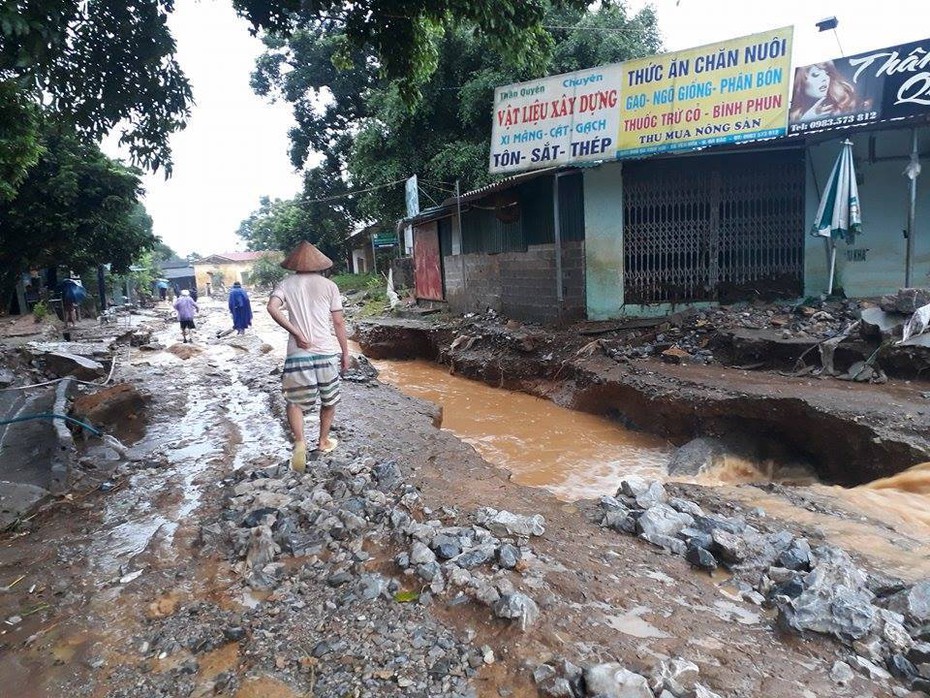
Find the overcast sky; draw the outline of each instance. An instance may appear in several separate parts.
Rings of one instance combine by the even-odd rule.
[[[180,255],[195,252],[205,255],[244,248],[235,232],[241,220],[257,207],[260,195],[287,198],[298,192],[301,180],[289,163],[287,131],[293,123],[288,104],[270,104],[252,93],[248,79],[262,48],[260,42],[249,35],[247,23],[236,17],[227,0],[178,0],[170,25],[178,44],[178,60],[192,82],[196,102],[188,128],[171,139],[175,166],[173,177],[166,182],[161,174],[145,177],[146,206],[154,220],[155,232]],[[925,38],[930,32],[926,22],[928,0],[786,0],[651,0],[628,0],[632,11],[651,3],[656,8],[665,48],[677,50],[789,25],[795,25],[793,63],[800,65],[840,56],[835,32],[818,33],[814,23],[830,15],[839,18],[838,37],[846,55]]]

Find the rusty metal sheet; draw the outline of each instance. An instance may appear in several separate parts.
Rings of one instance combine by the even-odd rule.
[[[439,239],[437,222],[433,221],[416,227],[414,231],[415,294],[417,299],[444,301],[442,281]]]

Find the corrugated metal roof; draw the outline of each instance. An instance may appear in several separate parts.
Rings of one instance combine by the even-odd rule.
[[[456,203],[465,204],[478,200],[495,193],[513,188],[521,184],[539,177],[553,174],[560,171],[578,170],[580,166],[571,165],[567,166],[550,167],[509,176],[491,184],[462,194],[458,199],[454,195],[442,201],[440,205],[425,209],[415,216],[399,220],[397,226],[399,231],[409,224],[414,225],[444,218],[454,214]],[[588,167],[597,167],[602,163],[584,163]]]

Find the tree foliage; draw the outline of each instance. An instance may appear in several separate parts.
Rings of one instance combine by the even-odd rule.
[[[171,164],[168,136],[185,125],[192,97],[189,84],[174,57],[175,43],[165,21],[173,8],[173,0],[126,0],[117,3],[106,0],[0,0],[0,118],[4,127],[0,134],[0,168],[23,174],[23,157],[5,152],[14,143],[24,141],[21,132],[16,141],[7,134],[7,113],[26,102],[41,103],[47,118],[69,123],[80,135],[95,141],[119,127],[121,144],[127,146],[135,163],[154,171],[163,166],[170,174]],[[26,166],[35,157],[27,149]]]
[[[101,263],[110,263],[115,273],[124,272],[136,257],[155,246],[157,239],[152,232],[152,221],[138,200],[141,190],[139,172],[105,156],[96,145],[88,144],[72,132],[50,130],[39,139],[42,154],[23,180],[14,199],[0,204],[0,286],[6,292],[18,274],[31,268],[64,264],[81,271]]]
[[[336,176],[350,183],[352,191],[370,190],[341,203],[340,218],[389,223],[403,215],[402,186],[382,186],[418,174],[425,193],[438,202],[451,193],[452,183],[459,179],[463,191],[489,183],[488,162],[494,88],[503,84],[625,60],[657,52],[661,48],[656,19],[650,7],[630,16],[622,2],[604,2],[592,11],[571,3],[550,6],[539,20],[548,47],[539,64],[514,62],[496,49],[496,41],[468,23],[446,28],[435,43],[436,54],[431,77],[419,86],[421,98],[411,103],[402,80],[390,79],[382,68],[377,46],[362,45],[337,21],[291,16],[285,37],[274,35],[265,37],[267,50],[257,63],[252,83],[257,93],[292,103],[298,126],[291,132],[293,164],[304,167],[313,151],[327,153],[324,163],[308,170],[302,201],[321,199],[336,189]]]
[[[542,27],[546,11],[552,4],[577,9],[585,7],[585,0],[351,0],[234,0],[235,9],[252,22],[253,28],[285,38],[307,27],[324,24],[338,27],[341,48],[337,54],[341,67],[358,66],[352,59],[355,51],[362,50],[370,55],[370,64],[377,67],[382,76],[397,83],[398,89],[408,103],[416,100],[419,85],[431,78],[439,62],[440,46],[447,32],[464,28],[496,55],[504,57],[511,65],[537,71],[544,69],[553,37]]]
[[[279,265],[283,257],[279,254],[272,254],[270,253],[259,258],[252,266],[252,270],[250,276],[250,281],[254,286],[266,289],[272,288],[290,273]]]
[[[344,266],[345,248],[344,242],[346,234],[352,225],[349,202],[345,197],[347,186],[333,162],[328,165],[309,170],[305,177],[305,190],[314,192],[314,199],[299,197],[288,200],[261,198],[259,208],[241,223],[237,232],[252,250],[276,250],[287,251],[303,240],[313,243],[332,259],[337,269]]]

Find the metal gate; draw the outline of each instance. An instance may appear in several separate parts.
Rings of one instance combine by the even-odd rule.
[[[624,303],[631,304],[672,302],[719,301],[799,295],[802,290],[804,230],[804,156],[801,150],[718,155],[625,163],[623,170],[624,214]]]

